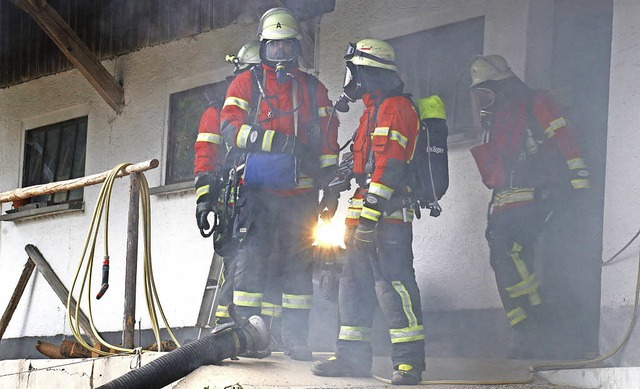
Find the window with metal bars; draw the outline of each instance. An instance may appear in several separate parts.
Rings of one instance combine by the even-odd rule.
[[[23,187],[60,181],[84,176],[85,166],[87,131],[88,116],[87,116],[37,128],[26,131],[22,183]],[[83,197],[83,189],[79,188],[65,192],[36,196],[28,200],[28,204],[35,204],[42,206],[58,204],[77,201],[81,201]]]

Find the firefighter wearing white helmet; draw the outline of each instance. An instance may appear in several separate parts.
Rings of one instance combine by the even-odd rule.
[[[550,284],[543,289],[536,277],[536,240],[542,233],[553,210],[565,206],[568,200],[583,196],[589,186],[589,173],[576,138],[576,133],[565,117],[562,108],[547,92],[532,90],[513,73],[504,57],[497,55],[477,56],[471,66],[471,91],[481,111],[482,124],[486,131],[485,143],[471,149],[484,184],[493,191],[489,207],[486,235],[490,250],[490,263],[494,272],[501,300],[512,329],[511,356],[520,359],[536,359],[553,358],[572,359],[576,357],[564,354],[570,347],[561,347],[562,337],[551,340],[547,325],[560,315],[550,314],[548,301],[544,298]],[[553,259],[555,264],[563,260],[560,256]]]
[[[262,64],[238,75],[229,87],[221,114],[221,132],[227,143],[245,152],[247,156],[244,168],[243,186],[237,204],[237,232],[244,237],[237,256],[233,301],[240,316],[262,315],[265,319],[281,317],[281,337],[285,354],[296,360],[312,360],[313,356],[307,344],[313,286],[312,282],[313,264],[311,256],[313,229],[317,223],[319,188],[324,188],[336,173],[339,149],[337,139],[338,123],[336,115],[330,115],[332,105],[326,88],[317,78],[300,70],[298,66],[301,32],[293,13],[286,8],[274,8],[266,11],[260,21],[257,33]],[[271,274],[280,276],[277,280]]]
[[[360,98],[366,93],[371,92],[376,88],[386,90],[394,90],[403,85],[397,74],[397,68],[395,62],[395,52],[392,46],[383,40],[367,38],[348,45],[344,57],[346,61],[346,69],[343,92],[335,106],[338,111],[345,112],[349,111],[348,103],[353,102]]]
[[[266,11],[261,18],[258,28],[258,37],[261,43],[260,54],[263,62],[276,70],[277,78],[279,82],[285,82],[289,81],[291,76],[290,69],[297,67],[298,63],[297,58],[302,53],[300,42],[302,36],[300,27],[293,13],[289,9],[278,7]]]
[[[233,63],[236,68],[234,72],[236,75],[254,65],[261,63],[260,52],[260,41],[250,41],[241,47],[237,54],[238,55],[228,55],[226,58],[227,62]]]
[[[369,376],[372,364],[371,334],[375,308],[379,305],[389,325],[389,333],[392,346],[391,357],[394,371],[391,383],[395,385],[418,385],[425,368],[425,339],[419,289],[415,276],[411,244],[414,209],[410,204],[408,164],[413,159],[419,128],[419,118],[413,103],[403,92],[403,83],[397,73],[394,50],[388,43],[375,39],[364,39],[348,46],[345,55],[347,71],[341,102],[362,100],[365,107],[353,139],[353,169],[358,187],[350,201],[345,222],[346,226],[345,242],[347,250],[340,281],[339,296],[339,318],[340,326],[335,356],[313,363],[312,373],[322,376]]]

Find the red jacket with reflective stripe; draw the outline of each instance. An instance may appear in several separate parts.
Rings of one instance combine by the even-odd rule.
[[[294,114],[273,112],[263,97],[257,117],[262,128],[266,130],[273,130],[287,135],[296,135],[302,143],[308,145],[310,141],[307,131],[311,127],[313,118],[310,111],[310,105],[308,97],[308,86],[309,80],[312,76],[296,68],[290,71],[298,82],[297,104],[302,104],[297,111],[298,121],[298,130],[295,134]],[[254,82],[252,72],[243,72],[234,79],[227,92],[224,106],[221,112],[221,124],[224,137],[231,146],[238,147],[237,140],[238,133],[243,125],[254,125],[248,122],[248,117],[251,106],[257,102],[251,100],[253,88],[257,88]],[[317,81],[316,99],[321,136],[321,149],[316,151],[320,157],[320,165],[324,167],[338,164],[339,145],[337,141],[338,121],[335,113],[329,127],[327,125],[332,106],[326,87],[321,82]],[[285,112],[290,112],[294,109],[293,104],[293,82],[277,83],[275,70],[263,64],[264,77],[261,82],[270,104],[279,110]],[[275,191],[282,195],[296,194],[313,190],[312,186],[304,188],[299,187],[288,191]]]
[[[495,176],[494,184],[489,187],[496,189],[496,197],[499,201],[493,204],[492,212],[529,203],[534,200],[527,198],[533,196],[534,188],[529,188],[531,196],[524,195],[527,188],[512,188],[509,181],[513,162],[524,149],[525,145],[524,137],[526,129],[530,127],[529,120],[529,111],[532,110],[539,128],[544,133],[536,135],[534,130],[534,138],[543,143],[537,145],[542,156],[550,160],[555,160],[554,155],[561,156],[556,160],[564,160],[568,166],[555,166],[555,172],[546,172],[552,176],[557,175],[567,168],[574,170],[587,169],[575,136],[575,129],[569,125],[560,106],[549,94],[542,92],[534,92],[532,102],[526,98],[515,99],[506,103],[504,107],[495,113],[494,123],[490,136],[490,140],[486,147],[485,157],[489,160],[485,166],[492,170],[500,170]],[[589,187],[588,177],[576,177],[570,181],[574,188]],[[527,104],[534,104],[530,109]],[[549,166],[553,171],[554,167]]]
[[[194,159],[194,174],[209,172],[210,173],[214,172],[220,162],[219,158],[223,156],[220,148],[223,144],[219,123],[219,111],[214,107],[209,107],[203,114],[201,118],[198,130],[198,137],[194,145],[195,158]]]
[[[404,96],[395,96],[386,98],[378,108],[377,117],[374,124],[375,103],[379,98],[379,93],[364,94],[363,99],[366,108],[360,119],[360,124],[357,130],[353,145],[354,167],[354,174],[359,175],[365,174],[365,167],[371,148],[373,148],[375,166],[369,186],[369,192],[373,193],[378,188],[384,188],[376,194],[388,199],[395,190],[404,190],[408,184],[406,172],[407,162],[412,159],[419,131],[419,117],[412,102]],[[346,221],[346,225],[357,225],[358,221],[355,212],[350,212]],[[352,205],[364,197],[362,191],[358,190],[351,201]]]

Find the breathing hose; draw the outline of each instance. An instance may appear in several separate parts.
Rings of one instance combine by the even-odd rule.
[[[81,334],[79,316],[82,298],[86,293],[87,299],[88,315],[92,331],[99,344],[118,353],[135,353],[136,349],[130,349],[110,344],[100,336],[93,320],[91,300],[91,286],[93,265],[100,222],[104,213],[104,254],[102,286],[97,298],[102,297],[108,288],[108,271],[109,261],[108,238],[108,228],[110,201],[114,182],[119,171],[127,167],[131,163],[122,163],[113,168],[107,176],[100,192],[94,211],[80,261],[68,296],[67,305],[67,320],[73,334],[78,342],[91,351],[102,356],[111,355],[115,352],[101,350],[87,343]],[[179,343],[173,333],[166,319],[160,303],[155,285],[152,266],[150,249],[151,245],[151,212],[149,187],[145,176],[140,172],[140,194],[143,230],[144,252],[144,285],[147,308],[159,351],[161,351],[160,329],[158,323],[158,311],[162,318],[166,328],[172,340],[179,346]],[[77,303],[73,313],[70,308],[74,292],[78,283],[80,284]],[[84,268],[83,276],[80,281],[80,274]]]

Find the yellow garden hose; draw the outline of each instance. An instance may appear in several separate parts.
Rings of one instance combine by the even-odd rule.
[[[80,331],[79,315],[81,303],[83,296],[87,295],[88,316],[93,334],[100,344],[110,350],[114,350],[118,353],[135,353],[136,349],[130,349],[110,344],[100,336],[95,326],[92,313],[91,297],[91,285],[93,264],[99,227],[104,213],[104,258],[109,260],[108,247],[108,226],[110,201],[114,182],[119,171],[127,167],[131,163],[122,163],[112,169],[106,178],[99,195],[94,211],[84,248],[67,300],[67,318],[72,332],[77,341],[92,352],[102,356],[115,354],[113,352],[100,350],[85,341]],[[151,236],[150,232],[151,220],[151,213],[149,189],[146,177],[140,171],[140,193],[144,242],[144,285],[147,309],[150,317],[151,324],[159,350],[161,349],[160,329],[158,323],[158,311],[162,318],[165,326],[172,339],[179,347],[179,343],[175,337],[167,321],[160,303],[154,281],[151,257]],[[75,312],[71,313],[71,301],[83,267],[84,267],[84,274],[80,284]]]

